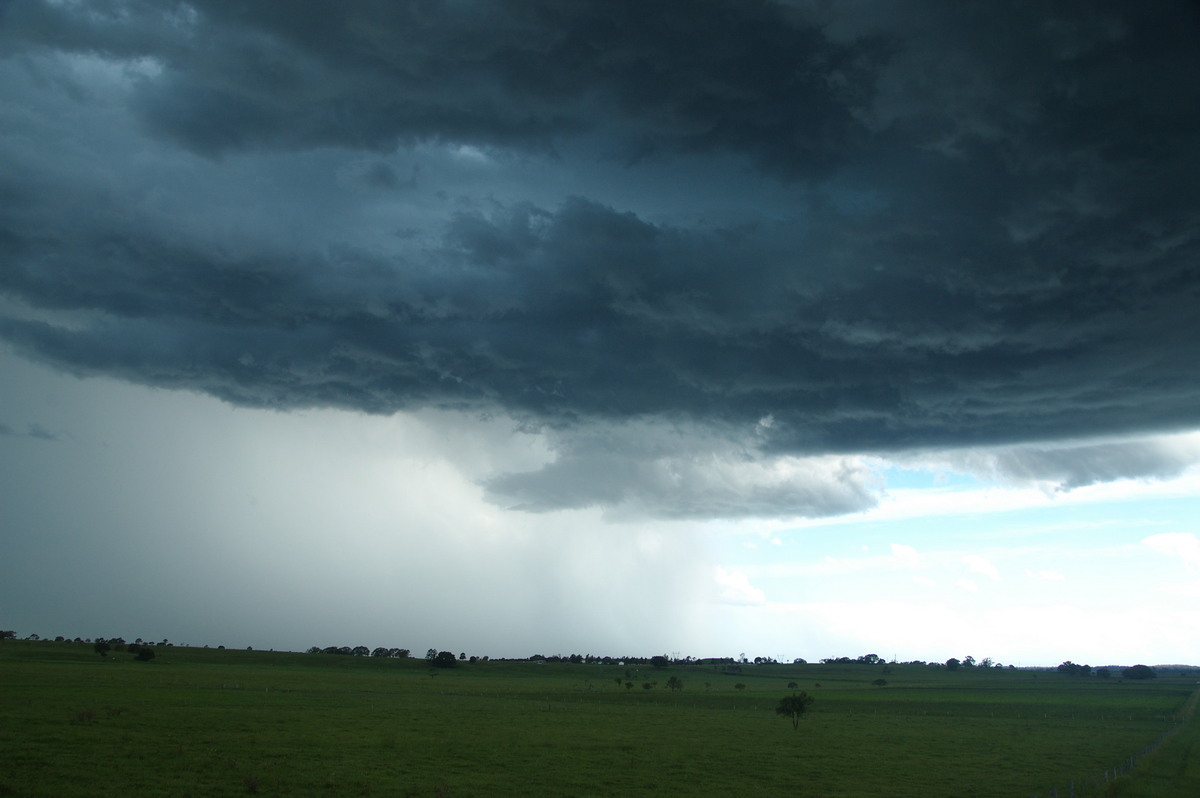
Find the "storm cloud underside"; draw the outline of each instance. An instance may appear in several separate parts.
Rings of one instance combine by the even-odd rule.
[[[620,513],[698,517],[837,514],[869,506],[875,494],[861,455],[976,446],[1015,447],[987,467],[1073,487],[1107,479],[1179,473],[1197,454],[1110,441],[1200,425],[1200,194],[1198,10],[1189,3],[914,4],[537,2],[412,4],[31,2],[0,7],[0,338],[23,356],[71,372],[210,394],[236,405],[277,408],[334,407],[380,414],[431,408],[504,418],[547,437],[555,456],[536,469],[480,477],[495,503],[535,511],[599,505]],[[0,433],[13,437],[33,421],[0,418]]]

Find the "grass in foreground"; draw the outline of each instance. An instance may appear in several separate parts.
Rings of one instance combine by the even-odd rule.
[[[491,796],[496,795],[645,795],[660,793],[828,796],[1035,795],[1113,766],[1163,733],[1181,710],[1193,685],[1163,679],[1138,684],[1012,671],[942,672],[894,665],[885,688],[870,685],[881,670],[866,666],[756,666],[732,677],[702,666],[665,668],[490,662],[431,672],[423,661],[161,647],[154,662],[137,663],[128,655],[96,656],[87,645],[6,641],[0,647],[0,795],[43,796],[155,794],[188,796],[309,795]],[[773,710],[791,680],[817,698],[797,732]],[[682,692],[664,688],[671,675],[684,680]]]
[[[1186,710],[1188,723],[1166,738],[1158,748],[1143,759],[1131,773],[1116,780],[1103,794],[1109,798],[1171,798],[1200,795],[1200,723],[1195,716],[1198,695],[1193,697]]]

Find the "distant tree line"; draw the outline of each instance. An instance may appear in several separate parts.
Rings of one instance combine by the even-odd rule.
[[[151,661],[157,656],[151,644],[145,643],[139,638],[136,642],[127,644],[122,638],[115,638],[107,640],[103,638],[97,638],[93,645],[93,650],[102,657],[107,657],[110,651],[126,651],[134,655],[138,661]]]
[[[893,665],[924,666],[935,668],[943,668],[953,671],[962,668],[1000,668],[1005,667],[1000,663],[996,662],[989,657],[978,661],[970,654],[962,659],[952,657],[944,662],[928,662],[921,660],[913,660],[901,662],[895,660],[889,661],[875,654],[866,654],[855,658],[848,657],[826,658],[820,660],[821,664],[882,666]],[[804,660],[798,660],[795,664],[801,664]]]
[[[1111,670],[1108,666],[1094,669],[1087,664],[1079,665],[1068,660],[1057,666],[1056,671],[1069,676],[1084,677],[1095,675],[1100,678],[1111,678]],[[1157,673],[1153,667],[1140,664],[1126,668],[1121,671],[1121,678],[1137,680],[1157,678]]]
[[[737,657],[718,657],[704,658],[658,655],[646,656],[546,655],[538,653],[522,660],[533,662],[634,666],[647,665],[657,668],[665,668],[672,664],[695,665],[710,665],[730,675],[743,673],[742,666],[780,665],[776,659],[768,656],[757,656],[751,659],[744,652]],[[884,666],[883,672],[887,674],[889,665],[924,666],[954,671],[960,668],[997,668],[1006,667],[988,657],[978,661],[970,654],[962,659],[952,657],[944,662],[906,661],[887,660],[875,654],[866,654],[856,657],[821,658],[820,663],[826,665],[851,665]],[[167,639],[155,642],[138,638],[131,644],[121,637],[73,638],[58,636],[53,641],[92,644],[95,651],[103,657],[112,651],[133,653],[141,661],[155,658],[154,646],[165,647],[175,645]],[[375,647],[358,646],[311,646],[306,653],[379,658],[408,658],[412,656],[411,649],[398,647]],[[462,662],[489,661],[489,656],[469,656],[464,652],[455,657],[452,652],[429,648],[425,657],[433,667],[451,667]],[[1107,667],[1094,668],[1067,660],[1053,670],[1066,676],[1111,678],[1114,669]],[[1120,670],[1121,678],[1135,680],[1157,678],[1157,670],[1143,663]],[[0,641],[18,639],[15,630],[0,630]],[[1180,675],[1197,670],[1196,666],[1181,665],[1168,667],[1178,668]],[[32,632],[23,639],[30,641],[42,641],[42,637]],[[791,660],[792,665],[808,664],[802,657]]]
[[[392,658],[408,658],[411,653],[409,648],[396,648],[378,647],[373,650],[361,645],[356,647],[342,646],[332,646],[324,647],[314,646],[307,649],[306,653],[313,654],[329,654],[349,656]]]
[[[544,655],[539,653],[526,657],[527,661],[535,662],[585,664],[618,665],[653,665],[657,662],[662,663],[656,667],[662,667],[672,662],[694,662],[693,658],[688,657],[684,660],[674,660],[663,655],[657,655],[649,657],[627,656],[604,656],[572,654],[568,655]]]

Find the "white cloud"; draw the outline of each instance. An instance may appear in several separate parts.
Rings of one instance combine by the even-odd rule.
[[[920,566],[921,562],[920,557],[914,547],[902,544],[892,544],[891,547],[892,556],[902,568],[915,568]]]
[[[730,570],[717,566],[714,570],[714,578],[717,584],[719,592],[719,599],[722,603],[738,605],[761,605],[766,603],[766,596],[764,592],[751,584],[747,575],[743,571]]]
[[[1192,569],[1200,569],[1200,541],[1194,533],[1161,533],[1142,539],[1142,544],[1159,553],[1176,558]]]
[[[1187,582],[1162,585],[1159,589],[1160,592],[1173,597],[1194,600],[1200,600],[1200,579]]]
[[[966,555],[962,557],[962,561],[971,573],[980,574],[996,581],[1000,580],[1000,573],[990,560],[980,555]]]
[[[1057,571],[1049,570],[1041,570],[1035,571],[1031,569],[1026,569],[1024,573],[1026,577],[1039,580],[1054,582],[1066,581],[1066,576]]]

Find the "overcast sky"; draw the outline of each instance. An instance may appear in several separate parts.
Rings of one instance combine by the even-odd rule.
[[[970,654],[1018,664],[1200,662],[1200,103],[1200,11],[1193,2],[614,1],[262,3],[15,0],[0,8],[0,629],[45,635],[169,638],[184,643],[304,649],[311,645],[435,647],[495,656],[564,653],[937,659]]]

